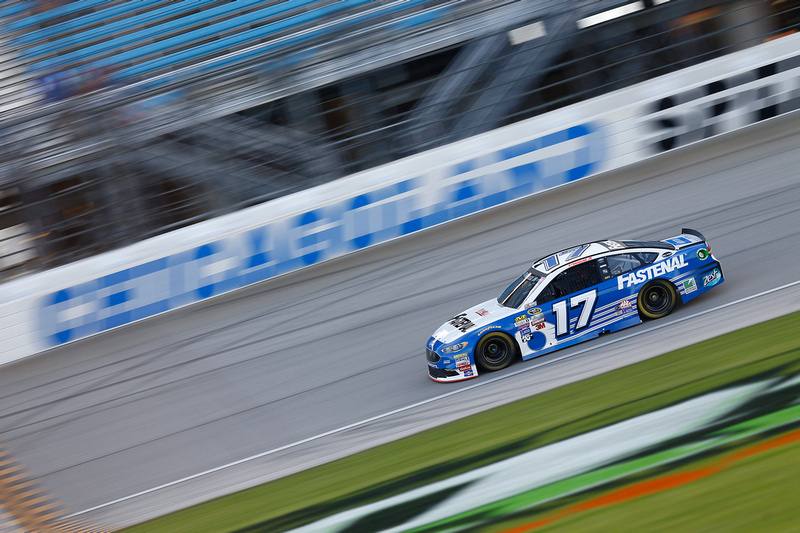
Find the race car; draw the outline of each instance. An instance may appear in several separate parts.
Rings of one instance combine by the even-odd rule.
[[[506,368],[516,357],[526,360],[640,323],[645,319],[657,319],[667,316],[679,302],[686,303],[724,281],[722,269],[702,234],[696,230],[683,228],[680,235],[659,241],[606,240],[584,244],[560,251],[542,258],[510,284],[497,298],[482,303],[455,316],[436,330],[427,343],[426,356],[430,379],[439,382],[459,381],[476,377],[480,371],[494,371]]]

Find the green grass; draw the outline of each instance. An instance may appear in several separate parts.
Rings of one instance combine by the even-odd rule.
[[[797,473],[800,469],[800,443],[795,443],[747,458],[720,472],[682,486],[621,503],[572,515],[545,526],[532,530],[537,533],[592,532],[639,533],[676,532],[728,533],[739,532],[787,532],[800,530],[800,489],[797,485]],[[503,532],[536,520],[510,521],[489,530],[495,532]],[[702,461],[692,465],[688,470],[714,465],[714,461]]]
[[[298,526],[355,506],[361,505],[550,443],[660,408],[708,391],[759,376],[800,372],[800,312],[747,328],[599,376],[565,386],[307,471],[178,512],[125,530],[129,533],[144,532],[232,532],[252,527],[251,531],[278,531]],[[632,509],[643,502],[631,502],[617,506]],[[611,511],[598,509],[587,516]],[[581,521],[586,518],[582,515],[569,519]],[[715,478],[697,483],[717,483]],[[643,510],[642,519],[647,519],[649,511]]]

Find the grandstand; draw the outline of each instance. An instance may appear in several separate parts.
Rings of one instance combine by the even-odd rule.
[[[2,73],[0,84],[0,269],[6,279],[99,253],[468,137],[794,32],[800,19],[799,0],[586,0],[566,3],[553,0],[79,0],[5,0],[0,3]]]

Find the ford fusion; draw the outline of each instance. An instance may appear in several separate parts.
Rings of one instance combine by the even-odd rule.
[[[426,349],[429,377],[438,382],[458,381],[476,377],[480,371],[495,371],[505,368],[517,357],[526,360],[611,332],[638,324],[644,319],[656,319],[668,315],[678,302],[686,303],[724,281],[721,265],[712,254],[704,236],[696,230],[684,229],[680,235],[659,241],[608,240],[579,245],[544,257],[516,279],[495,299],[484,302],[457,315],[438,328],[429,340]]]

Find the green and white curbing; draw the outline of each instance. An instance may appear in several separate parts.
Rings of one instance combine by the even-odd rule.
[[[442,500],[399,525],[393,524],[384,532],[456,531],[477,526],[489,519],[494,519],[608,483],[641,471],[687,458],[800,420],[800,375],[786,378],[774,378],[715,391],[665,408],[574,437],[392,497],[334,515],[294,530],[298,533],[323,532],[332,533],[344,531],[361,521],[380,522],[380,515],[416,500]]]

